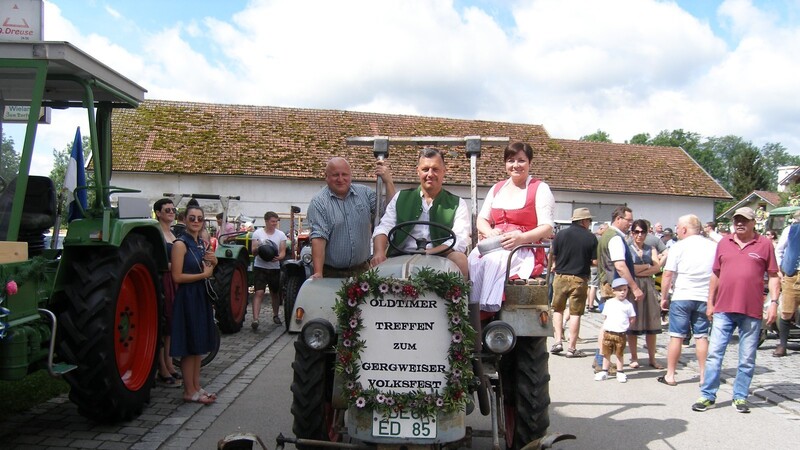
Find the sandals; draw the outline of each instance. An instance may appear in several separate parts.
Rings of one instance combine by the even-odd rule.
[[[191,402],[195,403],[199,403],[207,406],[215,402],[215,400],[203,392],[201,391],[197,391],[189,398],[184,397],[184,402],[190,403]]]
[[[657,379],[658,382],[672,387],[677,386],[677,382],[673,381],[674,382],[668,382],[665,377],[666,376],[659,376]]]
[[[198,392],[202,393],[201,394],[206,396],[212,399],[212,400],[216,400],[217,398],[217,394],[215,393],[210,393],[201,388]]]
[[[632,369],[636,369],[640,367],[638,361],[632,361],[629,363],[629,367]]]
[[[157,382],[162,385],[166,387],[178,388],[184,386],[181,380],[177,379],[173,376],[163,376],[157,373]]]
[[[588,356],[588,354],[584,353],[582,350],[578,349],[568,349],[565,355],[568,358],[580,358]]]
[[[551,346],[550,353],[557,354],[562,352],[563,351],[563,347],[561,343],[557,343]]]

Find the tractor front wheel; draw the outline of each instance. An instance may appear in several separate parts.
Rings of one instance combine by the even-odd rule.
[[[339,442],[341,437],[334,422],[335,413],[331,403],[334,369],[330,355],[310,349],[300,338],[295,343],[295,359],[292,365],[294,375],[291,389],[293,396],[291,411],[294,418],[292,430],[297,438]],[[306,446],[296,445],[302,450],[310,448]]]
[[[65,289],[67,300],[59,317],[59,354],[66,362],[77,365],[77,369],[64,375],[71,386],[70,398],[78,407],[79,413],[95,421],[112,422],[131,419],[141,414],[145,403],[149,401],[155,373],[163,295],[151,245],[142,235],[130,234],[119,248],[104,248],[86,252],[86,258],[70,262],[74,280]]]
[[[295,302],[300,289],[305,280],[302,276],[290,274],[286,279],[284,285],[284,297],[283,301],[284,315],[284,321],[287,332],[288,330],[292,319]]]
[[[508,448],[517,450],[544,437],[549,426],[548,407],[550,403],[549,388],[548,354],[545,337],[520,337],[512,353],[501,360],[501,374],[503,378],[506,443]]]

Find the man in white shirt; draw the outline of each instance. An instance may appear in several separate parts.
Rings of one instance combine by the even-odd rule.
[[[279,217],[274,211],[269,211],[264,215],[265,227],[254,231],[252,238],[252,253],[256,255],[254,263],[254,287],[255,293],[253,299],[253,315],[252,330],[257,330],[259,323],[259,312],[266,287],[269,287],[272,304],[274,324],[282,324],[279,313],[280,301],[280,261],[285,257],[287,236],[277,227],[279,223]],[[266,243],[271,240],[277,249],[277,255],[268,261],[263,259],[259,255],[258,248]]]
[[[667,374],[658,378],[659,382],[672,386],[676,386],[675,373],[682,349],[682,342],[691,332],[695,337],[696,355],[701,376],[703,377],[708,348],[709,321],[706,314],[706,310],[709,286],[717,243],[701,236],[701,222],[697,216],[690,214],[679,218],[676,230],[679,241],[671,247],[664,269],[661,286],[662,292],[661,308],[669,310],[669,328],[670,340],[668,345]]]
[[[452,230],[456,237],[455,244],[451,250],[443,251],[452,244],[450,239],[443,242],[439,239],[443,232],[440,228],[423,225],[417,225],[412,228],[407,236],[403,229],[395,233],[396,241],[394,245],[405,251],[417,250],[417,240],[425,240],[429,242],[424,251],[428,254],[438,253],[454,262],[464,276],[468,277],[468,264],[465,252],[470,238],[471,228],[470,211],[465,201],[443,189],[443,182],[446,171],[443,153],[434,148],[425,148],[420,153],[417,171],[420,181],[419,188],[402,190],[395,195],[387,206],[386,211],[380,223],[373,233],[373,256],[370,263],[373,267],[386,260],[389,247],[388,233],[398,223],[409,221],[428,221],[440,224]]]

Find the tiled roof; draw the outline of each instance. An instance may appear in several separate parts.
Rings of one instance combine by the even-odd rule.
[[[771,205],[766,209],[770,210],[775,207],[777,207],[781,202],[780,193],[768,191],[755,190],[730,207],[716,218],[718,219],[725,218],[731,218],[734,211],[740,207],[751,204],[760,198],[769,203]]]
[[[767,191],[757,190],[752,192],[759,196],[773,206],[778,206],[781,202],[781,198],[778,192]]]
[[[113,119],[114,170],[122,171],[252,176],[301,179],[322,179],[326,161],[332,156],[344,156],[351,163],[354,180],[373,180],[374,161],[371,147],[347,146],[344,139],[357,136],[498,136],[531,143],[535,153],[531,166],[532,174],[547,181],[554,189],[566,190],[644,193],[722,198],[729,198],[726,192],[717,184],[679,148],[650,147],[550,139],[545,129],[539,125],[328,110],[213,104],[147,100],[136,110],[116,110]],[[417,183],[415,171],[417,148],[391,146],[389,157],[396,182]],[[478,184],[486,187],[505,176],[501,147],[484,147],[478,166]],[[448,173],[446,181],[453,184],[469,185],[469,163],[461,148],[447,158]]]

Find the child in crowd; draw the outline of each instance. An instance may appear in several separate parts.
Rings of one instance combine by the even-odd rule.
[[[605,320],[602,327],[603,332],[602,351],[603,357],[602,370],[595,375],[595,381],[607,380],[612,354],[616,355],[616,378],[622,384],[627,381],[627,375],[623,372],[624,362],[623,354],[626,344],[627,337],[626,333],[630,326],[634,323],[636,314],[632,304],[627,300],[628,290],[628,282],[622,278],[616,278],[611,284],[614,295],[605,302],[603,313]]]

